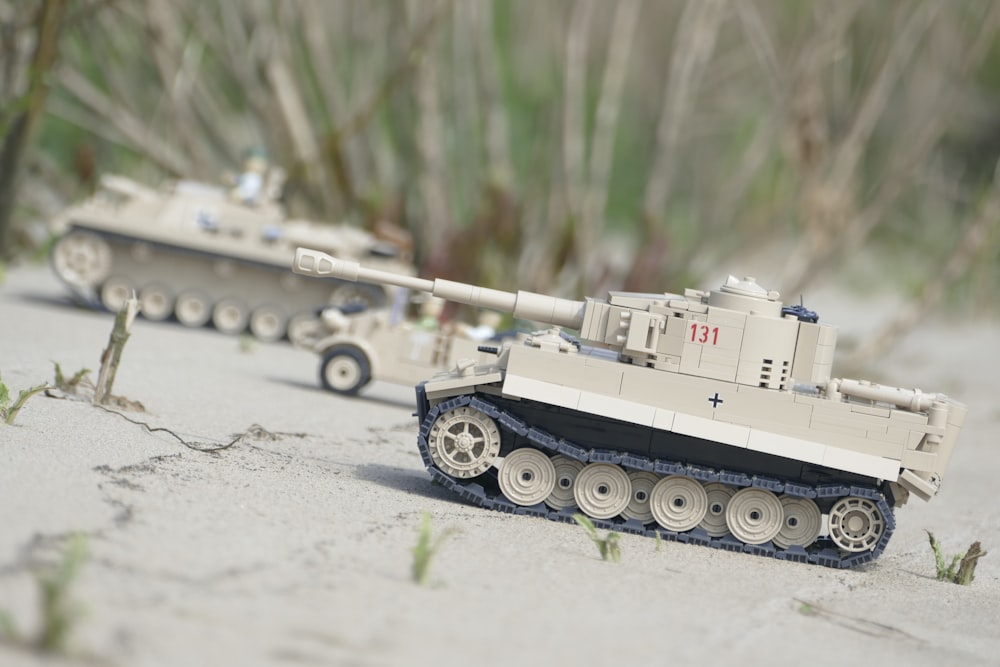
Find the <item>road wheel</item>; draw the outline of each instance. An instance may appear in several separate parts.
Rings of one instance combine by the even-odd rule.
[[[249,310],[243,302],[227,297],[216,304],[212,312],[212,322],[216,329],[224,334],[235,335],[242,333],[246,330],[249,319]]]
[[[140,311],[145,318],[154,321],[161,321],[166,319],[172,314],[174,306],[174,300],[172,292],[163,285],[155,284],[145,286],[139,293]]]
[[[285,335],[288,321],[283,311],[278,306],[264,305],[254,309],[249,322],[250,330],[254,337],[265,342],[271,342],[279,340]]]
[[[209,298],[203,293],[192,290],[180,293],[175,304],[175,314],[179,322],[186,326],[195,328],[204,326],[211,317],[212,312]]]
[[[119,277],[111,277],[102,285],[100,295],[102,304],[113,313],[120,311],[125,302],[133,293],[133,285],[126,279]]]

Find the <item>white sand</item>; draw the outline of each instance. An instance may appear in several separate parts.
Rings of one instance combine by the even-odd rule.
[[[27,404],[13,427],[0,426],[0,604],[29,635],[39,623],[33,566],[54,561],[70,533],[86,534],[90,556],[72,593],[87,611],[72,635],[75,651],[100,664],[140,666],[294,664],[381,665],[691,664],[952,665],[1000,664],[1000,477],[998,392],[1000,328],[996,322],[935,322],[910,337],[871,372],[898,384],[947,393],[970,404],[971,412],[940,496],[928,504],[915,500],[897,513],[898,528],[883,558],[859,571],[840,571],[674,544],[623,534],[621,564],[603,563],[581,528],[469,507],[429,480],[416,451],[411,389],[377,383],[359,400],[340,399],[318,389],[316,357],[285,345],[260,345],[246,354],[233,337],[138,320],[126,349],[114,393],[143,402],[149,412],[130,416],[198,441],[220,444],[257,423],[281,439],[250,439],[218,453],[195,452],[163,433],[153,433],[87,404],[38,396]],[[67,372],[96,367],[112,324],[111,316],[72,308],[46,267],[11,269],[0,291],[0,372],[12,392],[53,378],[52,360]],[[932,530],[952,553],[979,538],[988,551],[970,588],[937,582],[924,528]],[[435,529],[458,528],[432,563],[430,588],[410,581],[410,554],[423,510],[432,513]],[[0,643],[0,665],[39,664],[37,655]],[[871,329],[871,319],[844,322],[827,315],[846,335]],[[851,314],[851,304],[841,298],[826,310]],[[814,295],[808,305],[824,314],[824,303]],[[803,601],[819,613],[804,614]]]

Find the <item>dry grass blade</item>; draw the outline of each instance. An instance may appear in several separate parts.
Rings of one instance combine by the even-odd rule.
[[[655,219],[663,215],[667,206],[674,174],[680,153],[677,148],[681,129],[693,104],[693,97],[704,74],[705,68],[714,50],[716,39],[724,14],[721,0],[688,0],[676,32],[677,37],[672,57],[656,134],[656,150],[651,171],[646,186],[643,210],[647,217]]]
[[[832,150],[831,164],[825,176],[818,176],[808,184],[804,193],[806,228],[800,248],[791,254],[780,281],[792,293],[801,291],[816,272],[817,265],[823,259],[832,256],[865,220],[873,225],[884,219],[880,216],[858,216],[860,178],[859,171],[877,123],[886,113],[892,92],[931,25],[939,7],[939,3],[926,3],[905,17],[905,23],[894,35],[889,50],[876,75],[863,95],[857,111],[845,136]],[[929,152],[932,143],[922,147]],[[883,198],[882,202],[886,203],[892,200]],[[935,116],[927,113],[928,119]]]
[[[427,252],[432,245],[447,237],[446,231],[453,227],[446,184],[444,146],[446,146],[438,80],[439,73],[438,60],[427,57],[422,59],[421,66],[417,69],[414,82],[417,107],[416,130],[416,142],[422,168],[420,173],[418,186],[422,201],[424,214],[421,234],[417,239],[418,247]],[[419,20],[418,4],[410,2],[407,6],[410,21],[416,24]]]
[[[126,299],[116,317],[108,344],[102,354],[98,378],[95,388],[94,401],[95,405],[105,405],[112,397],[112,388],[124,347],[130,336],[131,326],[139,310],[139,303],[134,293]]]
[[[906,305],[896,316],[873,335],[868,338],[845,358],[843,363],[848,366],[859,367],[882,353],[918,324],[943,298],[947,289],[968,273],[977,260],[986,255],[994,246],[1000,227],[1000,161],[997,162],[993,187],[982,202],[974,216],[967,224],[961,236],[939,271],[929,274],[917,298]]]
[[[906,639],[918,641],[923,640],[893,626],[863,618],[840,613],[826,608],[814,603],[795,598],[794,601],[800,605],[797,611],[804,615],[823,619],[850,630],[874,637],[889,639]]]
[[[584,116],[586,102],[584,94],[588,56],[588,36],[593,8],[593,0],[582,0],[573,3],[566,33],[566,45],[563,105],[563,162],[562,169],[565,182],[566,205],[572,219],[577,217],[582,196],[586,155],[586,142]]]
[[[506,108],[503,103],[493,35],[492,7],[480,2],[465,2],[460,4],[467,11],[477,58],[482,100],[486,108],[485,121],[485,131],[487,162],[487,172],[492,180],[502,187],[511,187],[513,183],[514,171],[510,150],[510,125]]]
[[[641,0],[622,0],[616,4],[600,96],[598,101],[580,223],[577,234],[577,255],[582,258],[594,257],[604,220],[615,141],[625,79],[634,41],[634,34],[641,10]],[[601,268],[599,262],[584,262],[584,292],[588,293],[592,291],[595,274],[593,270]]]
[[[169,173],[178,176],[190,173],[190,166],[184,158],[169,145],[154,134],[147,131],[147,126],[129,111],[119,105],[97,88],[76,69],[66,66],[59,70],[59,81],[79,102],[96,116],[112,124],[131,148],[145,155],[154,163]]]

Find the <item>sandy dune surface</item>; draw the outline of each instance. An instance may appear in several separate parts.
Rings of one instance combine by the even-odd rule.
[[[621,563],[603,562],[581,528],[468,507],[429,480],[416,451],[412,389],[376,383],[359,399],[336,398],[317,387],[318,358],[284,344],[260,344],[246,352],[233,337],[138,319],[124,354],[114,393],[143,402],[146,413],[114,414],[81,402],[38,396],[29,401],[13,426],[0,426],[0,604],[24,635],[36,632],[39,620],[34,568],[56,561],[72,533],[85,534],[89,555],[71,592],[86,613],[73,629],[71,655],[45,664],[174,665],[644,665],[663,664],[1000,665],[1000,505],[997,501],[1000,421],[1000,323],[929,321],[871,369],[869,378],[946,393],[969,404],[971,411],[940,495],[928,504],[915,499],[896,514],[898,528],[881,560],[855,571],[840,571],[676,544],[623,534]],[[0,373],[13,392],[52,378],[54,361],[67,372],[97,367],[112,324],[110,315],[74,308],[46,267],[10,268],[0,291]],[[988,552],[969,588],[938,582],[924,529],[932,530],[952,553],[979,539]],[[812,297],[810,305],[848,337],[864,335],[886,310],[830,293]],[[423,511],[432,514],[434,531],[456,530],[432,561],[429,587],[410,581],[411,551]],[[40,656],[7,641],[0,644],[0,665],[38,665]],[[248,430],[246,437],[217,452],[197,451],[226,444]]]

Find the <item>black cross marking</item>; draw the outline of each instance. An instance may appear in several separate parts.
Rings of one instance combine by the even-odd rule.
[[[714,396],[708,398],[708,402],[709,401],[713,403],[713,408],[717,408],[719,404],[725,402],[719,395],[717,391]]]

